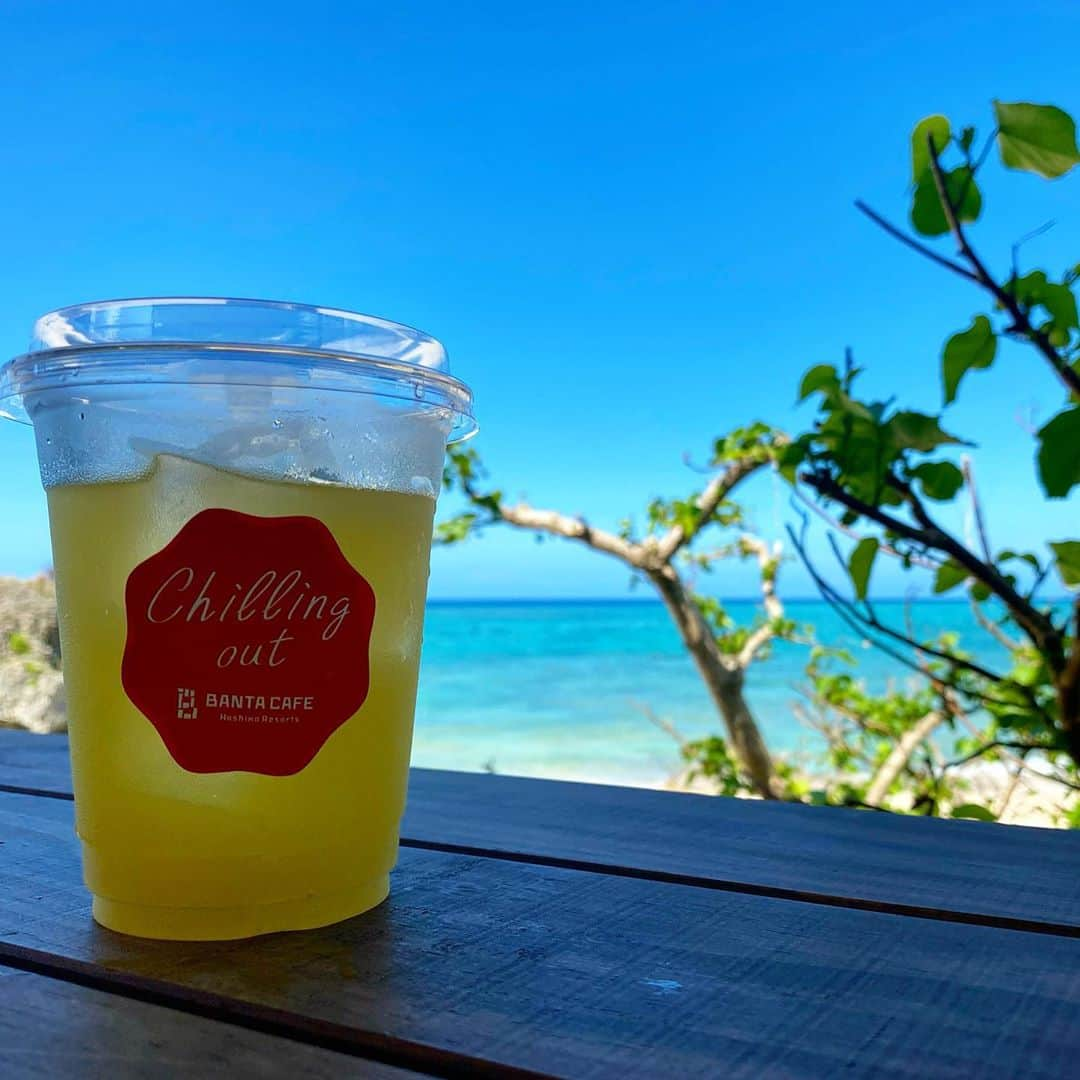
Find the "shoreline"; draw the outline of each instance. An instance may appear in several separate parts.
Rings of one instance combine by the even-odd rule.
[[[962,801],[997,809],[1005,807],[996,824],[1046,828],[1067,828],[1054,817],[1052,806],[1064,812],[1080,803],[1080,793],[1070,792],[1044,775],[1034,766],[1026,769],[1019,781],[1004,763],[980,762],[957,769],[960,780],[968,786]],[[661,791],[710,797],[721,797],[702,779],[687,783],[683,771],[632,778],[618,775],[594,767],[588,770],[569,769],[509,771],[485,769],[450,770],[482,773],[489,772],[495,775]],[[897,797],[880,810],[902,813],[903,809]],[[818,776],[816,783],[823,784],[831,778]],[[740,795],[739,798],[758,799],[755,795]],[[831,807],[838,811],[858,808]],[[443,767],[420,765],[416,767]]]

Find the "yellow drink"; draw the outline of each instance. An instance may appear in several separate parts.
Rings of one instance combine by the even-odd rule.
[[[116,930],[152,937],[212,939],[323,925],[367,909],[386,897],[406,788],[434,504],[430,497],[317,483],[293,483],[252,478],[161,455],[149,473],[129,482],[51,486],[48,493],[68,705],[78,833],[84,845],[84,871],[98,921]],[[120,676],[129,626],[124,592],[134,569],[165,548],[192,518],[210,507],[266,518],[313,517],[327,526],[346,560],[368,581],[377,601],[370,643],[370,687],[360,709],[335,730],[308,763],[289,776],[246,771],[194,772],[180,766],[156,728],[127,695]],[[184,608],[192,622],[216,612],[207,602],[206,609]],[[297,626],[306,611],[297,592]],[[182,597],[185,604],[195,596],[195,583]]]

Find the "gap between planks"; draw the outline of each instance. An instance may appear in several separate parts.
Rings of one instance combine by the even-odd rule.
[[[480,846],[415,839],[401,836],[401,847],[458,855],[650,881],[680,886],[766,897],[781,900],[866,911],[930,920],[1073,938],[1080,938],[1080,925],[945,909],[738,881],[683,873],[633,867],[596,861],[505,850]],[[69,793],[0,783],[0,792],[72,802],[75,798]]]
[[[461,1078],[488,1078],[492,1080],[546,1080],[552,1075],[509,1065],[378,1032],[363,1030],[153,978],[103,969],[91,963],[11,943],[0,943],[0,965],[227,1024],[260,1033],[449,1080]]]

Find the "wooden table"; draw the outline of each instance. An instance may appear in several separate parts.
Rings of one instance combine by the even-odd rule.
[[[0,731],[0,1076],[512,1076],[781,1077],[1080,1076],[1080,834],[415,769],[391,899],[371,913],[327,929],[230,943],[165,943],[126,938],[93,925],[80,877],[64,739]]]

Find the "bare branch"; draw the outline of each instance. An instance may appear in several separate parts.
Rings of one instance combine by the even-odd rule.
[[[699,517],[694,529],[688,532],[680,525],[675,525],[656,543],[655,554],[660,563],[668,563],[676,553],[709,523],[721,504],[741,481],[767,464],[766,460],[756,459],[748,455],[732,462],[721,472],[716,474],[696,501]]]
[[[1080,677],[1080,594],[1073,601],[1072,615],[1074,627],[1071,649],[1057,683],[1059,713],[1071,756],[1075,761],[1080,761]]]
[[[567,516],[556,511],[534,508],[523,502],[512,506],[499,503],[495,512],[498,519],[515,527],[578,541],[593,549],[613,556],[635,567],[644,568],[645,560],[642,547],[611,533],[590,526],[584,519]]]
[[[932,137],[928,136],[929,165],[942,209],[960,255],[971,266],[975,281],[986,289],[1009,315],[1012,320],[1010,331],[1024,336],[1029,339],[1048,362],[1072,396],[1080,399],[1080,374],[1072,368],[1066,359],[1051,343],[1046,333],[1034,326],[1011,292],[999,285],[970,245],[949,194]]]
[[[1080,785],[1066,778],[1056,771],[1052,774],[1043,773],[1033,769],[1025,756],[1032,751],[1046,751],[1048,747],[1036,743],[1024,743],[1006,740],[993,740],[981,744],[975,751],[946,764],[946,768],[955,768],[979,757],[991,751],[995,751],[1004,759],[1009,761],[1022,771],[1026,770],[1043,779],[1049,779],[1068,788],[1080,791]],[[976,740],[982,740],[985,734],[966,716],[959,716],[959,720]],[[1028,789],[1035,790],[1025,779],[1023,782]]]
[[[945,714],[933,709],[901,735],[873,777],[864,797],[864,801],[873,806],[880,806],[892,785],[903,771],[915,751],[945,719]]]
[[[850,721],[867,734],[879,737],[891,737],[892,733],[886,726],[875,722],[856,710],[839,702],[827,700],[817,697],[812,687],[800,687],[798,691],[820,708],[829,710]],[[818,727],[818,730],[824,731],[824,727]]]
[[[986,585],[1009,609],[1013,618],[1039,650],[1046,656],[1052,671],[1059,672],[1065,661],[1061,633],[1048,615],[1038,609],[1026,598],[1022,596],[992,562],[984,562],[935,522],[910,486],[891,480],[893,486],[906,496],[914,517],[933,540],[933,546],[944,552],[967,570],[972,577]]]
[[[1036,750],[1045,750],[1046,747],[1036,743],[1029,743],[1007,740],[992,739],[981,743],[978,747],[956,758],[945,763],[945,769],[952,769],[960,767],[989,753],[996,752],[1002,755],[1011,757],[1014,762],[1022,768],[1027,766],[1025,762],[1009,752],[1018,751],[1026,754]],[[982,734],[975,725],[970,723],[965,725],[974,737],[981,738]]]
[[[681,750],[689,741],[672,722],[658,715],[647,703],[632,701],[631,705],[643,713],[647,720],[674,740]]]
[[[1019,275],[1018,265],[1020,248],[1027,243],[1055,227],[1057,221],[1049,220],[1023,236],[1013,244],[1011,249],[1012,257],[1011,263],[1013,276],[1015,277]]]
[[[882,623],[871,613],[863,613],[842,597],[817,571],[793,530],[789,527],[788,532],[804,566],[824,599],[849,627],[857,633],[869,638],[877,649],[911,670],[925,675],[924,667],[901,652],[873,636],[871,630],[901,643],[911,649],[928,653],[958,669],[969,671],[997,684],[1008,684],[1023,692],[1029,692],[1026,688],[1010,682],[1005,676],[998,675],[973,662],[913,640]],[[988,704],[1010,704],[992,696],[964,689],[964,693]]]
[[[984,613],[980,604],[969,589],[967,593],[970,607],[975,618],[981,627],[1007,649],[1013,651],[1021,647],[1022,643],[1008,635],[1005,631]]]
[[[863,539],[865,534],[859,532],[828,513],[815,501],[807,497],[798,486],[792,488],[792,494],[804,506],[824,521],[834,530],[856,541]],[[936,570],[940,564],[930,559],[913,554],[910,558],[911,563],[926,569]],[[903,559],[904,555],[885,541],[880,541],[879,546],[879,551],[892,557]]]
[[[762,538],[745,533],[739,541],[744,550],[755,555],[759,564],[762,596],[767,620],[749,635],[737,657],[738,664],[745,669],[751,664],[757,654],[775,635],[774,623],[784,617],[784,607],[776,592],[775,583],[782,553],[778,542],[772,549]]]
[[[1047,615],[1033,607],[992,564],[985,563],[933,520],[910,486],[893,477],[888,482],[905,497],[917,522],[916,526],[852,495],[835,478],[823,473],[803,474],[802,480],[828,499],[832,499],[905,538],[925,547],[937,550],[951,557],[974,578],[984,584],[1006,604],[1018,625],[1047,657],[1053,669],[1059,670],[1064,661],[1061,649],[1061,634]]]
[[[969,455],[965,454],[961,456],[961,470],[969,495],[974,522],[984,560],[988,563],[993,563],[981,503],[979,499],[975,481],[973,464]]]
[[[855,205],[857,209],[872,220],[887,233],[930,260],[971,281],[978,282],[977,276],[958,263],[944,257],[894,226],[861,200],[856,200]]]
[[[1003,821],[1006,813],[1013,797],[1022,779],[1023,769],[1017,766],[1012,772],[1008,785],[1003,793],[996,812],[999,821]]]

